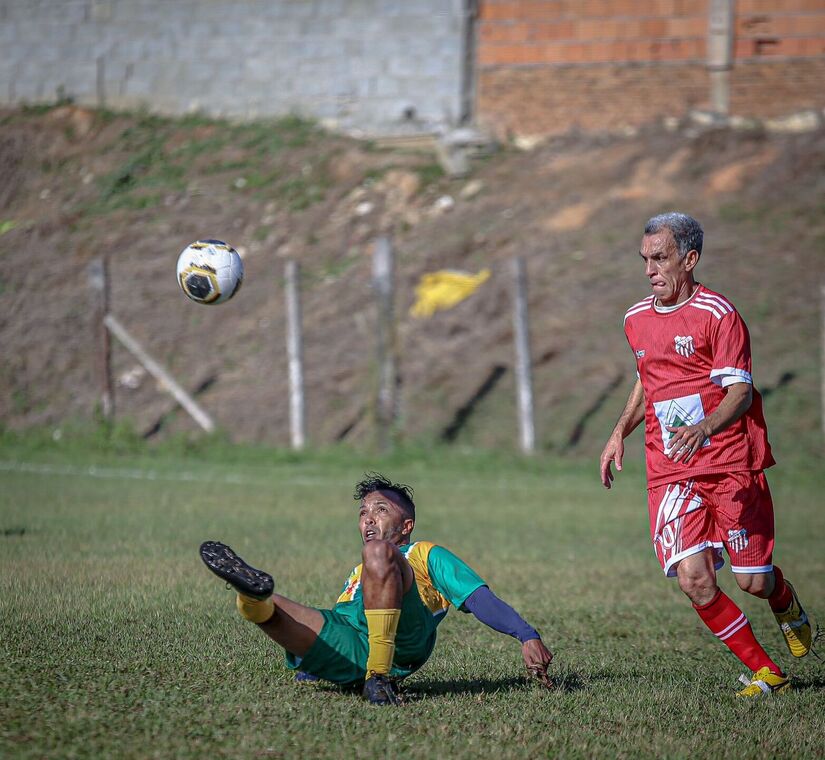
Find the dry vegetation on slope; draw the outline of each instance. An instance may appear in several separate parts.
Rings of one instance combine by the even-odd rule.
[[[118,115],[61,107],[0,112],[0,346],[0,422],[13,429],[91,418],[96,401],[86,275],[87,261],[106,253],[111,259],[113,313],[182,381],[234,440],[288,443],[288,418],[282,275],[286,257],[302,262],[309,434],[312,443],[368,442],[374,381],[374,309],[369,285],[371,240],[391,230],[399,256],[400,435],[407,441],[430,443],[452,429],[458,444],[514,447],[515,429],[509,259],[522,254],[528,263],[539,443],[544,450],[598,451],[633,379],[633,366],[621,330],[621,316],[648,291],[636,253],[643,223],[652,214],[677,207],[698,216],[707,230],[700,279],[729,296],[745,316],[754,338],[756,382],[769,393],[766,402],[775,447],[782,451],[819,446],[819,284],[825,260],[825,132],[783,136],[690,128],[669,132],[656,127],[630,138],[568,137],[525,153],[506,150],[476,163],[471,177],[454,181],[443,176],[431,155],[333,137],[300,120],[237,125],[194,118],[175,121],[144,115]],[[248,277],[239,296],[227,305],[207,309],[187,301],[178,290],[173,269],[180,249],[198,237],[220,237],[243,249]],[[123,348],[114,348],[117,413],[143,431],[162,421],[158,436],[195,428],[146,377]],[[475,271],[489,266],[494,275],[475,295],[454,309],[423,320],[408,316],[420,274],[444,267]],[[440,210],[436,200],[447,193],[456,201],[452,210]]]

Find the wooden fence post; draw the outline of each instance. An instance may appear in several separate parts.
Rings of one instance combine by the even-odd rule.
[[[394,308],[394,258],[392,244],[388,237],[381,237],[376,240],[373,253],[373,286],[377,295],[377,309],[376,332],[378,372],[378,387],[375,412],[376,438],[380,450],[385,451],[390,450],[392,443],[396,404],[396,370]]]
[[[292,448],[296,450],[304,449],[306,441],[303,365],[302,326],[300,295],[300,265],[295,260],[287,260],[285,267],[285,278],[287,325],[287,343],[290,403],[290,435]]]
[[[145,368],[175,399],[206,432],[210,433],[214,431],[215,427],[214,423],[210,417],[174,379],[165,368],[152,358],[128,332],[113,315],[109,314],[104,317],[104,325]]]
[[[91,293],[91,305],[95,345],[95,368],[96,382],[100,395],[100,413],[105,423],[111,423],[114,416],[114,389],[111,366],[111,346],[109,332],[103,322],[109,311],[110,289],[108,271],[108,260],[104,258],[96,258],[88,265],[88,282]]]
[[[522,451],[527,454],[533,453],[535,448],[535,438],[530,346],[526,267],[524,259],[519,257],[513,260],[514,294],[514,309],[513,313],[516,366],[516,376],[520,446]]]

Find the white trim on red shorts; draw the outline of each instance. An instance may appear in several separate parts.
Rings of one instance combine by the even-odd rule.
[[[723,567],[725,563],[722,551],[724,547],[722,542],[705,541],[696,545],[673,556],[666,564],[663,571],[667,577],[676,577],[676,570],[674,565],[687,557],[703,551],[708,548],[717,549],[714,567],[717,571]]]
[[[771,563],[770,565],[749,567],[730,566],[731,572],[736,573],[752,574],[773,572],[773,566]]]

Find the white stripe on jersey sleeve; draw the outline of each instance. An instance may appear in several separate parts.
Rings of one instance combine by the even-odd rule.
[[[623,322],[623,324],[626,323],[627,319],[636,314],[641,313],[649,309],[649,306],[644,308],[629,312],[625,315]]]
[[[698,295],[696,300],[705,302],[716,306],[728,314],[736,310],[734,308],[727,300],[720,296],[713,294],[703,293]]]
[[[695,302],[703,305],[711,307],[715,309],[723,314],[732,313],[733,310],[722,304],[717,301],[709,299],[703,298],[697,298]]]
[[[722,318],[723,314],[718,311],[713,306],[703,304],[693,301],[688,304],[692,307],[710,312],[718,319]]]
[[[625,322],[631,316],[649,309],[654,297],[651,296],[636,304],[635,304],[628,309],[626,313],[623,321]]]
[[[710,380],[721,387],[726,387],[738,383],[744,383],[753,384],[751,373],[744,370],[732,367],[724,367],[726,368],[713,369],[710,373]]]

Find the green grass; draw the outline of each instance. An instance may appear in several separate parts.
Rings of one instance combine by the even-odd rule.
[[[80,212],[99,215],[122,209],[139,210],[161,205],[165,194],[185,191],[189,179],[196,175],[192,162],[201,157],[219,155],[222,150],[231,147],[245,151],[244,157],[228,160],[217,159],[201,167],[202,174],[209,175],[232,171],[243,176],[247,190],[269,188],[277,184],[278,197],[287,201],[291,210],[302,210],[324,198],[324,185],[329,183],[322,170],[313,181],[301,175],[287,176],[279,165],[269,166],[282,151],[310,146],[324,135],[312,121],[295,116],[246,124],[237,124],[195,115],[176,120],[140,112],[128,127],[124,128],[110,148],[127,154],[122,164],[99,179],[97,197],[78,206]],[[185,140],[174,146],[175,139],[188,130]],[[50,163],[44,170],[57,170]]]
[[[437,182],[445,176],[445,172],[442,166],[435,162],[434,162],[421,166],[415,167],[414,170],[418,175],[421,181],[422,187],[426,187]]]
[[[703,627],[675,586],[661,576],[647,538],[642,472],[629,464],[611,494],[600,489],[593,461],[539,460],[449,450],[401,452],[386,459],[336,449],[301,457],[287,452],[181,440],[148,450],[126,431],[117,429],[110,449],[105,438],[65,431],[61,440],[0,434],[0,755],[7,757],[359,757],[736,756],[822,756],[825,749],[825,670],[814,658],[791,663],[765,603],[743,596],[723,570],[721,583],[748,613],[759,637],[792,671],[798,688],[785,697],[742,705],[732,697],[741,667]],[[350,693],[293,683],[277,647],[234,613],[231,594],[200,565],[196,547],[205,537],[228,541],[252,561],[273,571],[279,591],[311,605],[330,606],[360,553],[351,487],[365,469],[377,468],[416,487],[419,517],[415,536],[443,543],[464,558],[539,629],[555,654],[556,691],[545,692],[523,679],[518,644],[453,610],[441,626],[439,646],[428,665],[408,680],[409,705],[399,710],[372,708]],[[771,475],[778,518],[777,558],[814,614],[823,615],[825,513],[821,507],[825,475],[803,460]]]

